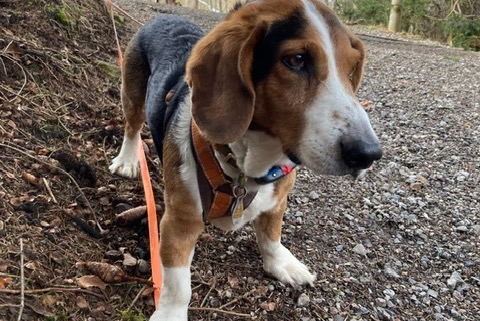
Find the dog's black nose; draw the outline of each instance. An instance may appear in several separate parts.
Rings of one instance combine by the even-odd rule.
[[[382,156],[382,149],[378,143],[371,143],[359,140],[348,142],[341,142],[341,147],[342,157],[345,163],[350,167],[356,169],[365,169],[371,166],[375,160],[379,160]]]

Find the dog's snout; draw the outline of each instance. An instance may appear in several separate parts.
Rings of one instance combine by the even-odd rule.
[[[380,145],[376,142],[372,143],[359,140],[348,142],[341,142],[341,147],[342,157],[345,163],[350,167],[356,169],[365,169],[371,166],[375,160],[379,160],[382,156],[382,150]]]

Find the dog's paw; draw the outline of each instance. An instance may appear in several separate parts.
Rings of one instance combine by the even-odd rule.
[[[188,306],[183,307],[177,306],[163,306],[161,305],[153,314],[150,318],[149,321],[188,321],[188,315],[187,317],[188,310]]]
[[[113,159],[112,163],[109,168],[110,172],[113,174],[117,174],[120,176],[127,178],[134,178],[138,176],[139,171],[139,167],[138,158],[136,153],[127,157],[121,153],[117,157]]]
[[[280,244],[273,256],[272,254],[264,256],[264,270],[271,274],[283,283],[287,284],[296,285],[310,284],[312,287],[317,275],[310,273],[308,267],[292,255],[290,251]]]

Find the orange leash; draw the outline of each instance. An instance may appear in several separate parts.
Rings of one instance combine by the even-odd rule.
[[[150,252],[152,272],[152,277],[154,289],[154,298],[155,306],[157,309],[160,300],[162,281],[162,269],[160,257],[159,238],[158,228],[155,203],[153,191],[150,178],[143,146],[143,143],[140,139],[137,150],[139,158],[142,180],[146,199],[148,218],[149,232]]]
[[[150,252],[152,272],[152,278],[154,290],[154,297],[155,307],[157,308],[160,300],[162,283],[162,270],[160,257],[159,236],[157,219],[155,201],[146,159],[142,140],[140,140],[137,148],[137,152],[139,159],[142,181],[146,200],[148,217],[149,232]],[[119,8],[117,5],[113,4],[111,0],[105,0],[108,9],[112,20],[118,51],[118,57],[121,70],[123,69],[123,57],[117,32],[113,12],[113,6]],[[126,13],[123,9],[121,13]]]

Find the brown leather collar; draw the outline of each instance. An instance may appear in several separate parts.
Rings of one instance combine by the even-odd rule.
[[[241,215],[244,209],[248,207],[255,197],[256,192],[247,192],[246,188],[243,186],[244,182],[235,182],[224,173],[215,155],[215,151],[213,147],[201,134],[199,129],[194,120],[192,120],[191,133],[192,131],[192,141],[197,163],[197,175],[203,210],[204,218],[210,220],[226,216],[233,216],[234,219],[238,219],[238,215]],[[226,154],[226,161],[231,165],[236,164],[227,149],[221,146],[216,146],[222,154]]]

